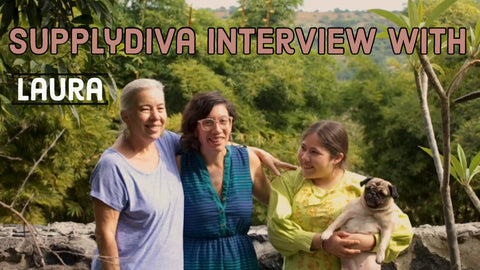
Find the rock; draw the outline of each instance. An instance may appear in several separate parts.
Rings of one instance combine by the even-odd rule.
[[[0,228],[0,269],[4,270],[17,269],[40,269],[42,259],[47,266],[45,269],[50,270],[64,269],[90,270],[91,259],[96,248],[96,244],[92,237],[94,233],[95,224],[81,224],[70,222],[50,224],[46,226],[35,225],[37,240],[42,251],[42,257],[38,256],[37,250],[33,243],[30,232],[21,225],[6,225]]]
[[[68,222],[56,222],[46,226],[34,225],[37,232],[37,239],[41,244],[43,257],[38,256],[32,242],[31,233],[21,225],[6,224],[0,227],[0,270],[31,269],[41,269],[39,260],[43,259],[47,265],[45,269],[50,270],[89,270],[96,245],[94,238],[95,223],[83,224]],[[445,270],[450,269],[445,227],[441,226],[422,225],[414,229],[414,237],[411,246],[397,258],[394,262],[382,265],[382,270]],[[457,232],[463,270],[480,270],[480,264],[477,257],[480,252],[480,222],[475,223],[457,224]],[[268,234],[266,226],[252,226],[249,234],[252,238],[261,270],[282,270],[283,258],[273,247],[268,239]],[[60,263],[60,258],[65,264]]]
[[[411,246],[395,260],[394,264],[397,270],[450,270],[450,265],[445,226],[440,226],[422,225],[414,229],[414,235]],[[480,252],[480,240],[477,236],[480,229],[480,222],[475,223],[461,224],[457,224],[456,227],[462,265],[462,270],[476,270],[480,269],[480,264],[477,257]]]
[[[267,227],[265,226],[252,226],[249,231],[249,235],[252,239],[259,263],[259,268],[262,270],[268,270],[281,269],[283,264],[283,258],[279,252],[275,250],[275,249],[269,241]]]

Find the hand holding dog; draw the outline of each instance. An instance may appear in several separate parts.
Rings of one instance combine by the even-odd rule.
[[[361,241],[353,235],[349,233],[342,231],[335,231],[332,235],[328,240],[323,240],[323,248],[328,252],[340,258],[349,258],[353,256],[362,252],[362,250],[357,248],[359,248],[361,244]]]
[[[343,232],[349,235],[347,239],[352,240],[358,240],[360,244],[350,246],[350,248],[354,249],[358,249],[362,251],[363,252],[368,252],[372,251],[376,244],[376,240],[374,235],[369,234],[365,234],[349,233]]]

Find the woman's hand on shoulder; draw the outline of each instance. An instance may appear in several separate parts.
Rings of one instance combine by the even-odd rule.
[[[262,149],[255,147],[248,146],[249,149],[253,150],[253,151],[264,165],[274,172],[274,174],[278,176],[281,174],[279,169],[293,170],[297,170],[297,166],[286,162],[284,162],[275,157],[266,151]]]

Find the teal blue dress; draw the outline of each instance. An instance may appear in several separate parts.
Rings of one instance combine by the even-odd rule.
[[[241,147],[235,147],[227,146],[227,152],[224,165],[224,179],[221,199],[213,187],[203,158],[198,152],[190,151],[183,154],[181,160],[181,178],[183,186],[185,202],[184,221],[184,269],[206,270],[225,269],[258,269],[257,257],[251,239],[247,234],[250,227],[253,208],[252,193],[253,185],[250,172],[247,148]]]

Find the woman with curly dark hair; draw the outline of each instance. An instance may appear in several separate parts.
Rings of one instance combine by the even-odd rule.
[[[264,173],[259,158],[248,148],[229,144],[233,125],[236,119],[235,107],[217,92],[208,92],[195,95],[187,105],[183,113],[181,143],[186,151],[181,155],[179,169],[184,190],[185,202],[184,233],[184,269],[258,269],[258,264],[255,251],[250,238],[247,234],[250,227],[253,208],[252,195],[264,204],[268,203],[269,198],[270,184]]]

